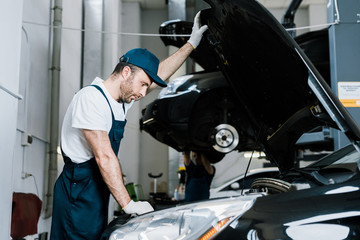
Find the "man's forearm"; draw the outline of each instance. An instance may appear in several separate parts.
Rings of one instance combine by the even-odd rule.
[[[122,176],[121,167],[118,159],[112,149],[107,132],[103,131],[97,131],[87,130],[83,129],[84,135],[87,141],[90,145],[94,153],[97,164],[99,168],[104,181],[117,202],[123,207],[124,207],[130,202],[130,197],[124,185]]]
[[[193,50],[194,49],[190,43],[187,43],[183,45],[183,46],[170,56],[164,60],[159,64],[158,75],[164,80],[166,80],[177,71],[187,58]]]
[[[114,154],[115,160],[114,158],[106,159],[101,159],[98,161],[98,165],[103,178],[109,189],[112,194],[121,207],[124,208],[130,201],[131,200],[129,195],[125,187],[122,176],[120,163],[119,162],[115,155]]]
[[[190,43],[186,43],[179,49],[174,53],[164,60],[160,62],[158,70],[158,76],[165,81],[167,81],[169,77],[175,73],[181,66],[194,49],[192,45]],[[157,86],[154,82],[149,89],[148,91],[152,91]]]

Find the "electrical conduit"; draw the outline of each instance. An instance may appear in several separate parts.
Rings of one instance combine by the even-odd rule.
[[[48,172],[47,191],[46,195],[45,218],[49,218],[52,214],[53,206],[53,190],[55,182],[57,178],[57,150],[59,139],[59,103],[60,81],[60,71],[61,49],[61,37],[62,15],[62,0],[55,0],[54,8],[53,31],[53,36],[52,63],[51,70],[51,98],[50,121],[50,132],[49,155],[49,163]]]

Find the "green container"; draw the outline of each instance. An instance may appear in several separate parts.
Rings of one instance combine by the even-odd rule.
[[[129,183],[125,185],[126,188],[129,194],[131,199],[134,201],[138,201],[138,200],[135,188],[135,184],[133,183]]]

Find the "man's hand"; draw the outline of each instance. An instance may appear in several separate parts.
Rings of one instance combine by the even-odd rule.
[[[199,11],[196,15],[194,19],[194,22],[191,35],[189,40],[187,41],[193,46],[194,50],[199,44],[201,40],[203,34],[208,28],[208,26],[206,25],[200,27],[200,15],[201,11]]]
[[[139,215],[154,211],[153,207],[147,202],[145,201],[141,201],[135,202],[132,200],[125,206],[127,207],[123,208],[124,212],[127,214],[135,214]]]
[[[185,166],[188,166],[190,163],[191,159],[190,155],[190,151],[185,151],[184,154],[184,162]]]

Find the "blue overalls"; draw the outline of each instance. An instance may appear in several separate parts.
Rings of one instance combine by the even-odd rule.
[[[187,181],[185,189],[185,202],[190,202],[209,199],[210,193],[209,191],[212,180],[215,174],[215,169],[214,167],[214,172],[211,176],[202,165],[196,165],[192,162],[190,162],[190,164],[186,167],[187,177]]]
[[[54,189],[53,213],[50,239],[53,240],[98,240],[108,224],[108,208],[110,192],[101,175],[97,164],[94,157],[86,162],[78,164],[72,162],[70,158],[63,153],[65,164],[63,171],[57,180]],[[126,121],[121,121],[115,120],[111,106],[106,96],[101,88],[95,85],[90,85],[97,88],[105,97],[110,107],[112,116],[112,126],[108,135],[110,140],[113,151],[117,156],[119,149],[121,140],[123,136]]]

